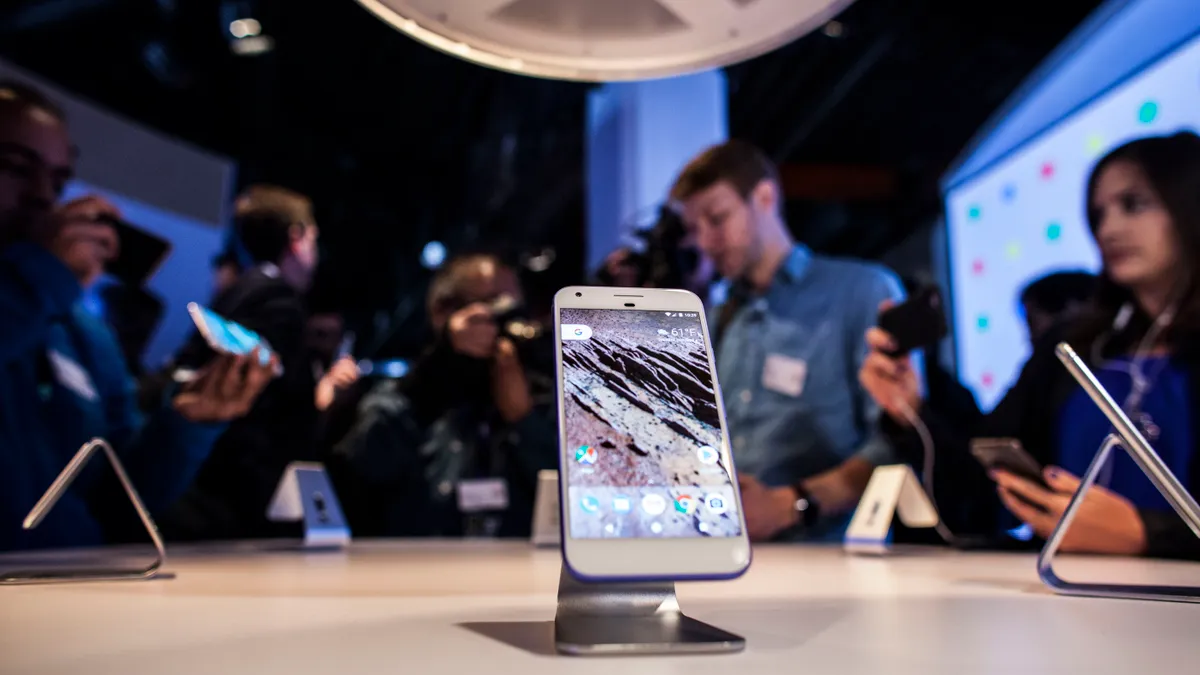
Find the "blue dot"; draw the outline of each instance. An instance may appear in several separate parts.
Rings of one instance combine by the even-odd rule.
[[[1146,101],[1140,108],[1138,114],[1139,121],[1144,124],[1148,124],[1154,121],[1157,116],[1158,110],[1158,106],[1156,102],[1152,101]]]
[[[1016,185],[1008,185],[1004,187],[1002,193],[1002,197],[1005,202],[1010,202],[1014,200],[1016,196],[1017,190]]]
[[[972,205],[968,210],[968,215],[969,219],[974,220],[979,220],[981,216],[981,208],[977,205]]]
[[[977,319],[977,326],[980,331],[986,331],[989,326],[989,318],[985,315],[980,315]]]

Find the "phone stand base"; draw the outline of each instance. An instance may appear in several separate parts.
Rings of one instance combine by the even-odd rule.
[[[559,653],[581,656],[601,656],[700,653],[728,653],[742,651],[746,645],[744,638],[684,615],[679,607],[673,582],[586,582],[578,580],[564,566],[560,575],[557,612],[554,627],[556,649]]]
[[[303,524],[304,537],[300,548],[320,550],[335,550],[347,548],[351,540],[351,533],[343,513],[331,480],[323,464],[316,462],[306,462],[294,461],[286,467],[269,506],[267,516],[269,520],[276,522],[299,522]]]
[[[165,546],[156,525],[128,476],[114,449],[108,442],[100,438],[95,438],[82,446],[35,505],[23,523],[23,529],[28,530],[35,528],[54,507],[88,462],[95,454],[102,453],[106,456],[124,492],[131,502],[154,547],[156,558],[146,566],[138,568],[118,568],[104,567],[93,569],[80,568],[70,569],[19,570],[0,572],[0,585],[37,584],[95,581],[140,580],[169,577],[160,570],[167,563]]]
[[[1140,585],[1127,585],[1071,582],[1058,576],[1053,567],[1053,561],[1088,491],[1095,483],[1109,456],[1115,448],[1125,447],[1120,436],[1111,433],[1103,443],[1085,474],[1081,479],[1080,485],[1054,531],[1047,541],[1038,558],[1038,574],[1043,583],[1058,594],[1101,598],[1200,603],[1200,587],[1191,587]],[[1147,475],[1176,511],[1191,522],[1200,522],[1200,513],[1196,513],[1193,504],[1183,503],[1174,498],[1152,473],[1146,471]]]

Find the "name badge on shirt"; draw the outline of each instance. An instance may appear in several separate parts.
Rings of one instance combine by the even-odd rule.
[[[762,377],[763,388],[792,397],[799,397],[803,392],[807,374],[807,365],[806,361],[779,354],[770,354],[766,357]]]
[[[100,398],[88,373],[74,360],[54,350],[48,350],[47,357],[55,377],[60,384],[78,396],[88,401],[94,401]]]
[[[506,480],[497,478],[465,480],[458,482],[457,499],[459,510],[463,513],[475,513],[487,511],[501,511],[507,509],[509,502]]]

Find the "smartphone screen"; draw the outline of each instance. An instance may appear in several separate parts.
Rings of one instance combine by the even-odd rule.
[[[200,305],[193,303],[189,305],[189,312],[201,333],[212,348],[217,351],[228,354],[240,355],[249,354],[258,346],[262,365],[269,363],[273,353],[270,348],[257,333],[223,317]]]
[[[703,324],[699,313],[639,310],[560,308],[564,435],[567,444],[563,456],[568,534],[575,539],[637,539],[728,538],[742,535],[732,475],[721,450],[725,442]]]

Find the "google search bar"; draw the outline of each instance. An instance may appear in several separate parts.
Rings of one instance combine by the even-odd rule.
[[[592,330],[589,326],[578,324],[563,324],[561,327],[561,338],[564,340],[586,340],[590,338],[592,334]]]

